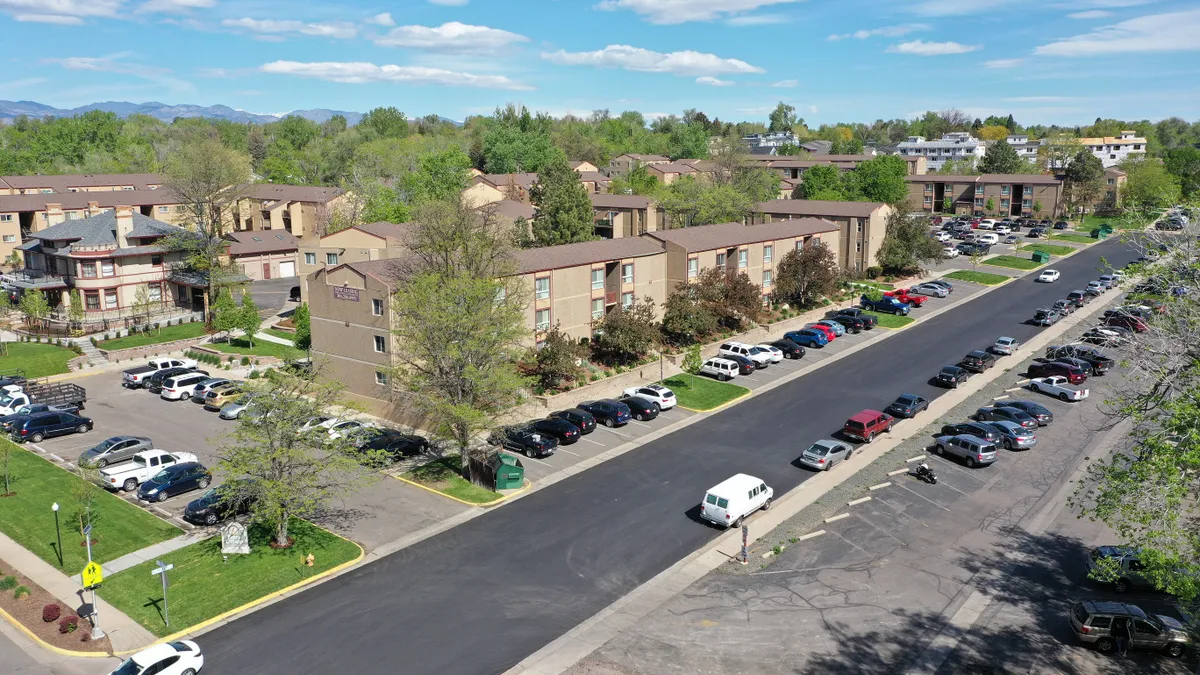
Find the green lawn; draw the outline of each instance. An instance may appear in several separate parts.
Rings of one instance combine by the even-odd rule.
[[[1146,216],[1131,215],[1105,216],[1098,216],[1090,214],[1083,217],[1083,221],[1076,225],[1075,229],[1089,233],[1104,224],[1109,224],[1114,230],[1133,229],[1141,229],[1145,227],[1156,218],[1157,214]]]
[[[746,394],[750,391],[743,387],[719,381],[705,377],[693,376],[689,374],[679,374],[664,381],[665,385],[672,389],[676,396],[678,405],[685,408],[697,411],[705,411],[714,409]]]
[[[255,340],[252,347],[244,337],[239,337],[227,342],[213,342],[205,346],[227,354],[276,357],[286,360],[294,360],[304,356],[303,352],[293,347],[263,340]]]
[[[1078,250],[1074,247],[1058,245],[1035,243],[1021,245],[1018,250],[1023,251],[1042,251],[1051,255],[1058,256],[1062,256],[1070,254]]]
[[[1044,263],[1038,263],[1028,258],[1004,255],[1000,255],[983,261],[981,264],[1023,270],[1031,270],[1040,267]]]
[[[205,324],[201,322],[193,322],[164,327],[156,332],[138,334],[109,340],[100,341],[96,344],[100,349],[109,350],[114,350],[139,347],[205,336]]]
[[[44,377],[69,372],[67,363],[78,355],[69,349],[47,344],[11,342],[6,344],[7,354],[0,357],[0,372],[22,370],[28,378]]]
[[[894,290],[895,288],[894,284],[867,280],[857,280],[850,283],[862,285],[886,291]]]
[[[442,457],[416,468],[403,476],[409,480],[452,497],[475,504],[487,503],[497,500],[502,495],[476,485],[463,477],[460,472],[461,460],[459,455],[455,454]]]
[[[1059,240],[1085,244],[1095,243],[1097,240],[1087,235],[1073,234],[1054,234],[1050,238],[1055,240]]]
[[[1003,283],[1011,278],[1005,275],[974,271],[965,270],[961,270],[945,275],[945,278],[989,285],[997,285]]]
[[[877,318],[877,326],[882,328],[893,329],[901,328],[915,322],[914,318],[886,313],[882,313],[871,311],[864,312]]]
[[[82,480],[26,449],[0,438],[0,453],[11,449],[10,464],[13,496],[0,498],[0,530],[51,565],[59,567],[55,519],[51,504],[60,504],[58,515],[63,545],[63,570],[70,575],[79,573],[86,564],[87,556],[77,516],[81,509],[71,490],[83,485]],[[92,508],[93,540],[93,558],[103,563],[181,534],[179,529],[95,485],[96,498]],[[0,479],[0,494],[4,491]]]
[[[221,555],[221,537],[214,537],[158,557],[162,561],[175,567],[169,572],[169,608],[170,628],[165,624],[162,614],[162,586],[158,577],[150,573],[155,564],[149,561],[106,578],[99,592],[102,597],[151,632],[160,637],[175,633],[302,581],[358,557],[361,551],[357,545],[303,521],[294,521],[288,531],[296,541],[289,550],[276,550],[269,547],[270,531],[257,525],[250,528],[251,553],[246,555],[229,555],[226,563]],[[314,565],[308,568],[302,561],[310,552],[314,557]]]
[[[262,332],[272,336],[287,340],[291,343],[294,339],[296,333],[273,328],[268,328],[259,332]]]

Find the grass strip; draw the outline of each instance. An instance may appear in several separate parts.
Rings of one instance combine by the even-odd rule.
[[[1003,283],[1011,278],[1007,276],[998,274],[966,270],[960,270],[945,275],[945,278],[987,285],[997,285]]]
[[[49,344],[10,342],[5,344],[6,353],[0,356],[0,372],[23,370],[26,377],[35,378],[65,373],[69,372],[68,364],[70,360],[77,357],[76,353],[69,349]]]
[[[204,322],[193,322],[169,326],[147,333],[140,333],[119,338],[97,342],[97,347],[106,350],[115,350],[146,346],[163,343],[200,337],[206,334]]]
[[[404,475],[405,478],[430,489],[461,500],[476,504],[488,503],[500,498],[500,494],[478,486],[461,476],[461,457],[457,454],[444,456],[414,469]]]
[[[915,318],[871,311],[864,312],[876,317],[878,327],[890,329],[896,329],[904,327],[914,322]]]
[[[1030,259],[1006,255],[1000,255],[984,260],[981,264],[1014,269],[1027,270],[1035,269],[1043,265]]]
[[[696,411],[706,411],[714,409],[749,393],[747,388],[719,381],[705,377],[694,376],[689,374],[680,374],[664,380],[664,384],[674,391],[679,406]]]

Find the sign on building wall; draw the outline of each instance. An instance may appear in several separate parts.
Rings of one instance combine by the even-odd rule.
[[[333,295],[335,299],[357,302],[360,302],[360,293],[359,289],[346,287],[333,287]]]

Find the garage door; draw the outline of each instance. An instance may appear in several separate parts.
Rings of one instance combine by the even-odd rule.
[[[295,263],[294,261],[279,262],[279,275],[281,278],[296,277]]]

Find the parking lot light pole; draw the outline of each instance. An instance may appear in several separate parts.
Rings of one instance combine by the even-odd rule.
[[[54,514],[57,538],[57,552],[60,568],[62,568],[64,563],[63,558],[63,553],[62,544],[60,523],[58,514],[60,506],[57,502],[52,504],[52,510]]]

